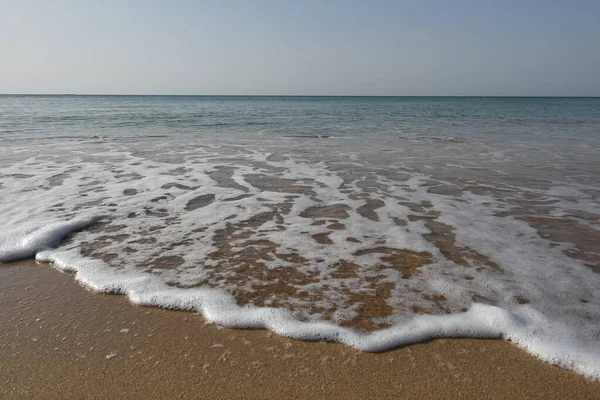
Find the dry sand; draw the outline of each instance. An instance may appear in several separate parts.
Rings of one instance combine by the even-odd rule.
[[[339,344],[305,343],[276,336],[264,331],[246,331],[223,329],[205,323],[199,315],[132,306],[123,296],[96,295],[80,287],[71,276],[31,261],[0,265],[0,399],[139,398],[150,399],[193,398],[401,398],[405,399],[492,398],[589,399],[600,398],[600,384],[538,360],[509,343],[497,340],[437,340],[380,354],[365,354]]]

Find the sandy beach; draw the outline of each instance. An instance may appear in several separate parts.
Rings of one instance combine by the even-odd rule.
[[[600,73],[600,1],[490,2],[356,1],[287,2],[257,1],[222,2],[6,1],[1,6],[0,119],[0,399],[514,399],[600,400]]]
[[[0,395],[3,399],[162,398],[487,398],[600,399],[600,384],[573,373],[540,361],[510,343],[498,340],[437,340],[380,354],[362,353],[339,344],[298,342],[260,331],[248,331],[224,329],[205,323],[200,315],[132,306],[125,297],[94,294],[79,286],[70,275],[55,270],[49,265],[28,261],[1,265],[0,270],[0,362],[3,373],[0,379]]]

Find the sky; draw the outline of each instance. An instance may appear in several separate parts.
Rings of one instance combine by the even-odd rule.
[[[191,1],[186,0],[16,1],[0,0],[0,93],[154,94],[307,95],[479,95],[600,96],[600,0],[494,0],[370,0],[294,0]]]

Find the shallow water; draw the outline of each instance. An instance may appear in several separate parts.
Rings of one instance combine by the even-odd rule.
[[[126,293],[135,303],[196,310],[223,326],[264,327],[292,337],[341,341],[369,352],[438,336],[506,337],[539,356],[595,378],[600,377],[600,145],[600,99],[469,98],[326,98],[1,96],[0,101],[0,216],[0,261],[35,256],[78,273],[77,279],[95,291]]]

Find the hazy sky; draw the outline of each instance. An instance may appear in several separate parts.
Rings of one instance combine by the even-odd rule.
[[[600,95],[600,0],[460,0],[332,1],[325,0],[157,1],[56,1],[0,0],[0,93],[226,94],[437,95]]]

